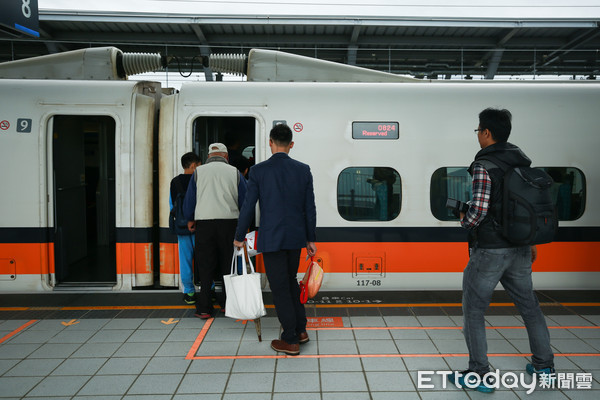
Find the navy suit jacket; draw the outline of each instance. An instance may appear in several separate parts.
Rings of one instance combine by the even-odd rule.
[[[272,155],[269,159],[254,166],[250,169],[249,179],[245,199],[241,209],[235,236],[236,240],[243,241],[248,228],[254,215],[256,202],[259,201],[260,213],[260,221],[257,242],[257,251],[262,252],[273,252],[281,250],[301,249],[309,242],[316,242],[316,212],[313,187],[313,179],[308,165],[292,159],[287,153],[280,152]]]

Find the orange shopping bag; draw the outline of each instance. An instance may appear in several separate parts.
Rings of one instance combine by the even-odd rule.
[[[323,278],[323,270],[319,264],[311,257],[309,265],[302,280],[299,285],[300,287],[300,300],[302,304],[305,304],[309,298],[313,298],[318,292],[320,288]]]

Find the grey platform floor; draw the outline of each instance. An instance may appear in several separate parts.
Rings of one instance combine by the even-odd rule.
[[[310,324],[310,342],[301,346],[301,356],[289,357],[270,349],[270,341],[279,336],[279,323],[271,310],[261,321],[263,342],[258,341],[254,322],[235,321],[220,315],[206,322],[194,317],[190,309],[165,309],[139,317],[132,311],[117,318],[107,310],[92,310],[96,313],[80,319],[75,309],[42,319],[28,318],[6,318],[0,320],[0,399],[159,399],[232,400],[300,400],[477,399],[491,396],[496,399],[600,399],[600,314],[557,313],[547,315],[556,361],[561,388],[536,390],[528,395],[525,387],[501,388],[491,395],[458,388],[450,384],[444,389],[441,375],[427,375],[426,371],[446,371],[467,369],[467,351],[461,331],[462,317],[451,313],[408,313],[399,308],[356,309],[348,308],[312,309],[309,305]],[[493,312],[486,317],[491,368],[520,375],[530,358],[526,331],[519,316],[509,312],[497,316]],[[419,388],[419,370],[422,378],[432,376],[429,388]]]

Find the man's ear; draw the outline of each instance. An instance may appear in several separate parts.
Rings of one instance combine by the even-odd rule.
[[[294,143],[292,140],[289,145],[290,150],[292,147],[293,149]]]

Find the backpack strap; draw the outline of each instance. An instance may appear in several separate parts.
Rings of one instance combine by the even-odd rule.
[[[504,172],[506,172],[502,167],[490,160],[486,159],[484,159],[474,160],[470,167],[470,171],[472,171],[473,166],[476,164],[481,165],[485,170],[489,172],[490,169],[497,168],[501,169]]]
[[[182,184],[180,179],[175,179],[175,185],[178,192],[179,193],[183,193],[185,196],[185,191]]]
[[[507,170],[503,168],[497,163],[489,159],[481,158],[481,159],[474,160],[469,169],[469,171],[473,176],[473,168],[475,164],[482,166],[487,172],[491,180],[490,170],[494,169],[498,169],[501,171],[501,175],[499,177],[500,181],[498,182],[500,185],[500,204],[492,204],[491,202],[494,192],[490,193],[490,207],[488,211],[488,215],[496,226],[502,226],[502,216],[500,211],[497,207],[503,207],[504,198],[503,191],[504,181],[504,177]]]

